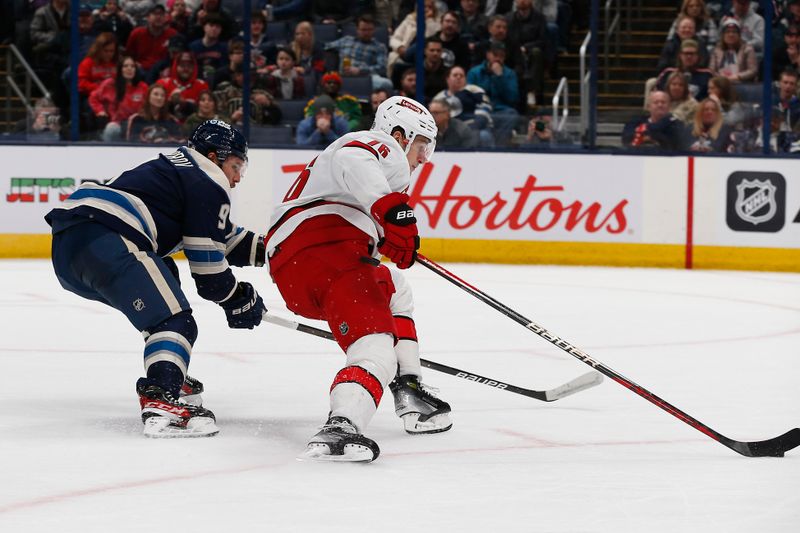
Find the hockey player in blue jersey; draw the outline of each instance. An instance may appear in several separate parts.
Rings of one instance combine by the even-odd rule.
[[[212,411],[181,399],[182,388],[196,393],[201,387],[187,375],[190,354],[198,332],[189,303],[181,290],[177,267],[168,255],[184,250],[200,297],[218,303],[224,310],[230,328],[252,328],[259,325],[265,305],[250,283],[238,282],[228,266],[262,266],[265,261],[264,237],[234,225],[229,219],[231,190],[242,179],[247,163],[247,142],[241,134],[223,121],[208,120],[196,128],[186,146],[130,169],[106,184],[84,183],[61,205],[45,215],[53,233],[52,258],[56,275],[63,288],[82,297],[104,303],[120,310],[145,337],[144,364],[146,374],[137,384],[145,435],[153,437],[181,437],[210,436],[219,432]]]

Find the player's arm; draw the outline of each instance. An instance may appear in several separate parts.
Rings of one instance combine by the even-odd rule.
[[[228,218],[230,207],[227,196],[220,191],[200,191],[201,187],[196,187],[193,193],[198,196],[189,199],[184,220],[183,237],[183,246],[199,296],[219,304],[225,311],[229,326],[233,328],[252,328],[260,323],[262,312],[266,310],[261,298],[249,283],[237,281],[231,270],[226,256],[228,237],[236,234]],[[240,247],[240,242],[232,248]]]
[[[226,235],[226,259],[230,265],[239,267],[248,266],[253,266],[260,267],[264,265],[266,257],[265,242],[265,236],[252,232],[229,222],[229,230]]]
[[[388,148],[381,144],[368,144],[358,141],[353,141],[339,150],[334,158],[334,162],[340,169],[336,174],[341,176],[342,186],[352,193],[372,216],[382,230],[383,235],[378,244],[378,251],[402,269],[409,268],[415,261],[420,242],[414,212],[408,204],[409,198],[407,194],[391,190],[385,172],[394,172],[393,165],[382,164],[381,160],[391,156]],[[403,160],[402,165],[408,164]]]

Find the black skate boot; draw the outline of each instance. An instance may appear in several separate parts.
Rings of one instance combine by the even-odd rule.
[[[406,432],[413,434],[422,434],[443,432],[449,430],[452,426],[450,416],[451,409],[448,403],[434,396],[433,391],[437,390],[421,384],[418,377],[414,375],[404,375],[396,377],[389,385],[394,397],[396,414],[403,420]]]
[[[219,430],[215,423],[215,416],[210,410],[200,407],[186,404],[181,401],[175,399],[172,393],[152,384],[147,384],[146,380],[141,379],[137,384],[145,436],[155,438],[198,437],[212,436],[217,434]]]
[[[186,374],[185,380],[180,390],[179,397],[179,401],[191,405],[199,407],[202,406],[202,399],[201,395],[204,391],[204,386],[200,381]]]
[[[361,462],[370,462],[376,459],[380,453],[378,445],[372,440],[362,435],[358,431],[347,418],[336,416],[330,417],[308,444],[307,449],[297,458],[321,461]]]

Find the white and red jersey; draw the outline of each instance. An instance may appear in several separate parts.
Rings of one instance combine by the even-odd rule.
[[[273,211],[266,252],[270,253],[304,221],[323,215],[337,215],[368,236],[376,243],[383,234],[383,230],[370,213],[371,206],[380,198],[393,192],[405,192],[410,184],[410,169],[405,155],[398,142],[391,136],[381,131],[360,131],[344,135],[330,145],[303,170],[287,192],[282,202]]]

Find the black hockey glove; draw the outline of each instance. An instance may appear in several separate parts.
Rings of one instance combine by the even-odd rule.
[[[262,299],[257,293],[250,283],[244,282],[239,282],[233,295],[227,300],[219,304],[225,311],[229,327],[237,329],[252,329],[260,324],[262,318],[262,314],[267,311]]]

